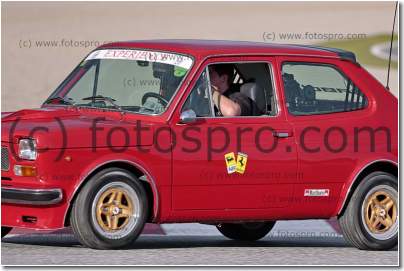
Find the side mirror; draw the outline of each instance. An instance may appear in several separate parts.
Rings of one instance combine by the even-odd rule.
[[[184,111],[183,111],[180,116],[181,123],[190,123],[195,122],[197,117],[195,112],[191,109],[189,109]]]

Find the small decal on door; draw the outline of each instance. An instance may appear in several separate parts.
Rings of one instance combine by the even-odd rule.
[[[242,174],[244,174],[246,168],[248,156],[247,154],[239,152],[237,156],[237,163],[236,172]]]
[[[228,174],[232,174],[232,173],[236,172],[237,164],[236,165],[236,160],[234,152],[229,153],[225,154],[225,160]]]
[[[317,197],[325,196],[329,196],[329,189],[305,189],[304,192],[304,196]]]

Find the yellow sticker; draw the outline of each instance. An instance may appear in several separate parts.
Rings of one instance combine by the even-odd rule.
[[[242,174],[244,174],[246,168],[248,157],[248,155],[243,153],[239,152],[237,157],[237,161],[236,172]]]
[[[225,158],[227,169],[228,174],[232,174],[232,173],[236,172],[236,161],[234,152],[229,153],[225,154]]]

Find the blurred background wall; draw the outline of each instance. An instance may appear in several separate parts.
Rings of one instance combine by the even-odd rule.
[[[385,85],[387,68],[386,54],[393,21],[395,2],[147,2],[2,2],[1,83],[1,111],[12,111],[24,108],[38,107],[86,54],[97,46],[105,42],[119,40],[170,38],[223,39],[285,43],[318,44],[348,49],[357,53],[360,62]],[[397,40],[393,54],[394,59],[391,80],[391,90],[398,95]]]

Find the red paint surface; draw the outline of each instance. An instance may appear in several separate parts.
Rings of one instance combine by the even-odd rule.
[[[63,200],[60,204],[44,207],[6,204],[2,204],[2,225],[20,228],[55,229],[64,228],[68,210],[74,196],[85,181],[87,176],[99,167],[112,161],[121,161],[135,166],[147,176],[153,193],[154,210],[152,220],[157,223],[172,222],[210,222],[225,221],[329,218],[337,215],[357,174],[369,164],[379,160],[389,161],[393,164],[397,164],[398,142],[398,103],[396,98],[360,66],[339,58],[337,54],[326,51],[293,46],[213,42],[150,41],[146,42],[117,43],[103,46],[114,47],[143,48],[175,52],[193,55],[195,62],[185,81],[191,84],[183,84],[167,110],[161,116],[149,116],[97,110],[55,106],[47,106],[39,110],[22,110],[2,117],[2,145],[12,149],[20,137],[26,137],[33,128],[40,126],[49,130],[35,133],[39,149],[48,151],[39,154],[37,161],[23,161],[10,157],[11,169],[15,164],[34,165],[38,168],[38,177],[17,177],[10,171],[2,171],[2,176],[13,180],[2,180],[2,187],[25,188],[59,188],[63,190]],[[180,134],[185,126],[179,124],[180,110],[201,71],[208,63],[225,62],[262,61],[271,63],[274,68],[275,91],[278,98],[279,115],[273,118],[239,117],[228,119],[205,119],[191,125],[201,128],[200,138],[202,146],[199,152],[187,153],[179,148],[163,153],[157,149],[154,131],[164,127]],[[354,81],[369,100],[369,106],[364,110],[324,115],[294,117],[287,112],[281,79],[280,65],[284,61],[298,61],[324,63],[336,66]],[[270,125],[277,131],[288,131],[293,136],[279,140],[278,148],[274,153],[264,155],[255,149],[251,136],[244,136],[242,152],[249,154],[246,174],[228,177],[223,154],[236,150],[235,133],[238,127],[248,127],[257,130],[265,125]],[[304,128],[313,124],[321,130],[310,138],[310,144],[320,144],[325,132],[334,125],[343,127],[347,133],[349,143],[345,151],[335,154],[325,151],[313,154],[303,151],[297,141]],[[107,131],[113,127],[120,127],[133,131],[138,120],[150,129],[142,136],[142,146],[147,152],[138,151],[136,137],[131,137],[127,151],[120,153],[111,151],[107,144]],[[386,151],[384,138],[376,138],[376,152],[369,151],[369,139],[361,141],[365,148],[358,152],[353,151],[353,127],[365,125],[373,128],[384,126],[389,127],[392,138],[392,152]],[[230,144],[224,152],[214,154],[209,162],[206,157],[207,130],[216,126],[226,127],[230,134]],[[304,198],[304,189],[324,189],[330,189],[330,197]],[[98,116],[106,119],[96,123],[104,131],[97,134],[96,152],[92,148],[91,124]],[[160,148],[166,148],[173,144],[173,137],[160,135],[158,142]],[[63,145],[61,129],[55,118],[62,120],[65,126],[68,139],[67,144]],[[277,178],[261,177],[265,172],[279,172],[286,175]],[[36,216],[38,221],[34,224],[22,222],[21,216]],[[64,159],[54,162],[61,150],[72,158],[71,163]],[[111,147],[122,147],[124,141],[119,137],[113,137]],[[10,133],[17,119],[19,121],[11,138]],[[177,137],[179,147],[188,143]],[[267,134],[267,142],[273,141],[273,135]],[[223,139],[218,134],[215,139],[219,142]]]

